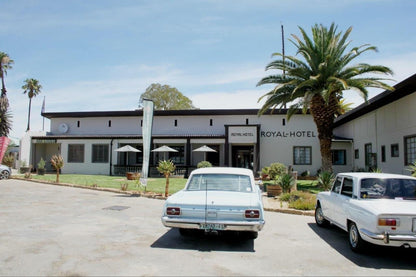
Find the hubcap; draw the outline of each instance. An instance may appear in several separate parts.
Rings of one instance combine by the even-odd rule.
[[[317,208],[316,218],[319,224],[320,222],[320,225],[323,221],[323,216],[321,208],[319,208],[321,207]]]
[[[357,229],[356,229],[355,225],[351,225],[350,230],[350,241],[352,246],[355,247],[356,247],[358,239]]]

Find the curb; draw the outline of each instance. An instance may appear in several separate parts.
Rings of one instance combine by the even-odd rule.
[[[109,192],[122,194],[139,197],[144,197],[152,199],[164,200],[168,199],[160,194],[146,194],[141,192],[127,191],[123,191],[118,189],[106,188],[95,187],[79,185],[66,183],[58,183],[49,181],[45,181],[33,179],[28,179],[14,176],[10,178],[13,179],[26,181],[45,184],[50,185],[70,187],[93,190]],[[310,216],[314,216],[314,211],[306,211],[291,209],[268,208],[264,207],[264,211],[276,212],[297,215]]]

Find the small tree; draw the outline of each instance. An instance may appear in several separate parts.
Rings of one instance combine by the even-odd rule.
[[[416,161],[413,162],[413,163],[409,165],[407,170],[410,171],[412,176],[415,177],[416,177]]]
[[[269,168],[268,173],[270,179],[275,179],[275,178],[284,174],[287,173],[287,168],[284,164],[280,163],[272,163]]]
[[[160,173],[164,175],[166,179],[165,193],[165,197],[169,196],[168,195],[169,185],[169,176],[175,171],[176,167],[172,161],[170,160],[160,160],[157,169]]]
[[[284,193],[290,193],[291,188],[292,188],[295,183],[295,180],[291,174],[285,173],[284,174],[277,176],[275,180],[276,180],[276,183],[282,187],[283,194]]]
[[[59,183],[59,173],[60,169],[64,167],[64,162],[62,156],[58,154],[59,155],[53,155],[51,159],[51,163],[54,168],[55,168],[57,173],[56,178],[56,183]]]

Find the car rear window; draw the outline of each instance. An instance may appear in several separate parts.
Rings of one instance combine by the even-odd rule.
[[[210,191],[214,190],[219,191],[225,191],[248,192],[252,192],[252,188],[251,184],[250,177],[245,175],[229,174],[196,174],[191,177],[186,190],[191,191],[208,190]]]
[[[371,178],[361,179],[361,186],[360,190],[361,198],[368,199],[372,199],[385,198],[389,199],[400,198],[411,200],[416,200],[416,181],[409,179],[387,179]]]

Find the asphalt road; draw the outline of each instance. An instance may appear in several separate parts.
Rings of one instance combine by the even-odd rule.
[[[320,275],[337,276],[341,275],[414,276],[416,267],[415,249],[394,249],[383,247],[374,247],[364,254],[357,254],[350,251],[345,233],[336,228],[322,229],[316,226],[313,217],[270,212],[266,212],[266,224],[256,240],[244,240],[234,236],[203,236],[181,237],[177,230],[163,227],[160,218],[163,201],[99,191],[42,184],[16,180],[1,180],[0,185],[0,275],[44,275],[88,276],[97,275],[115,276],[138,275],[181,275],[216,275],[262,275]]]

